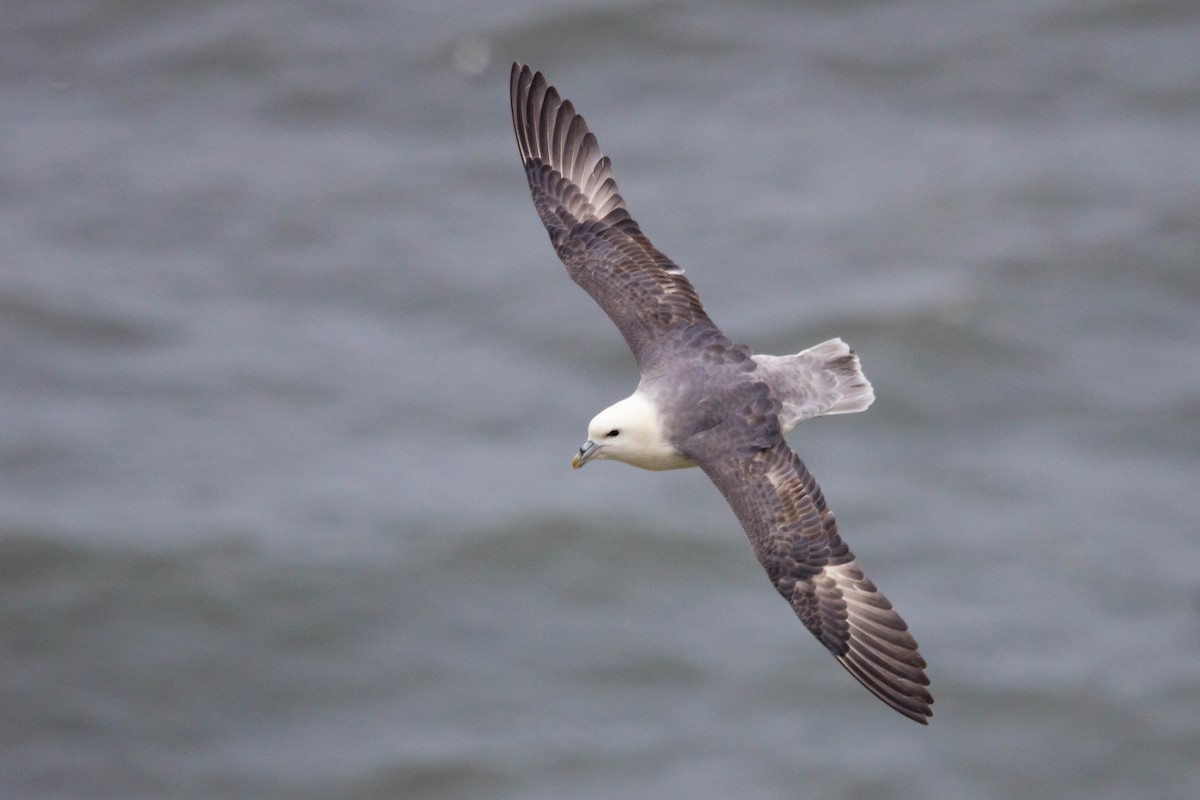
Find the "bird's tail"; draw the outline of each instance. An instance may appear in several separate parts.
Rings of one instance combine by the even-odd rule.
[[[843,340],[835,338],[789,356],[755,355],[755,360],[764,371],[774,393],[780,398],[783,407],[781,421],[785,430],[790,430],[801,421],[815,416],[854,413],[867,409],[875,399],[873,388],[861,370],[859,359]]]
[[[823,413],[827,415],[837,414],[854,413],[866,410],[875,400],[873,387],[863,373],[859,358],[842,339],[835,338],[802,351],[799,356],[810,355],[820,359],[824,371],[833,378],[839,398]]]

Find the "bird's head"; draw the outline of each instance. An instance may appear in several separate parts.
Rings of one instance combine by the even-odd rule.
[[[672,446],[666,442],[660,423],[657,408],[647,397],[635,392],[633,395],[603,410],[593,418],[588,427],[587,440],[573,459],[572,465],[577,469],[590,461],[604,459],[620,461],[647,469],[659,470],[690,466],[691,462],[684,460]]]

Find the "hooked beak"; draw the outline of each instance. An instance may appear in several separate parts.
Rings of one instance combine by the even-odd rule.
[[[578,469],[597,456],[600,451],[600,446],[588,439],[573,458],[572,465],[574,469]]]

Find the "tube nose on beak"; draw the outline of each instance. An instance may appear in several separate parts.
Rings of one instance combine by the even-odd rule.
[[[598,454],[600,447],[592,441],[587,440],[576,455],[572,458],[572,465],[574,469],[578,469],[591,460]]]

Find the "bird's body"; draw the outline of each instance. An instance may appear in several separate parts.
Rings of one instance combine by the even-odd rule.
[[[612,459],[653,471],[699,466],[721,491],[745,529],[754,552],[773,583],[808,628],[866,688],[904,715],[924,724],[932,713],[924,662],[903,620],[862,572],[838,534],[836,522],[811,474],[782,437],[806,418],[865,410],[875,397],[854,353],[838,338],[789,356],[754,355],[747,346],[733,342],[709,319],[684,272],[651,244],[627,211],[606,158],[581,117],[539,74],[514,63],[509,83],[514,127],[536,209],[570,275],[607,313],[626,339],[642,373],[635,393],[597,414],[588,426],[588,439],[574,459],[576,468],[594,459]]]

